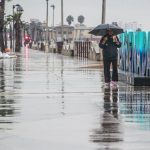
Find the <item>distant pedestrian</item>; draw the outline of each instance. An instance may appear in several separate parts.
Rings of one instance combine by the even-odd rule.
[[[99,46],[99,47],[103,49],[103,56],[104,72],[105,86],[108,87],[110,87],[110,83],[113,86],[117,86],[118,76],[118,48],[122,47],[121,46],[121,43],[116,35],[114,35],[112,30],[110,29],[108,29],[106,33],[107,34],[103,36],[100,41]],[[112,79],[111,77],[110,68],[112,64]]]

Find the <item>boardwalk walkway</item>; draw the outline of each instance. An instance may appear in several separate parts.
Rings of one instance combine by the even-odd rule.
[[[103,73],[102,68],[86,67],[87,66],[92,66],[97,62],[90,61],[86,59],[81,59],[64,56],[57,54],[47,54],[43,52],[29,49],[23,49],[21,54],[17,54],[18,58],[0,60],[0,142],[0,150],[149,150],[150,144],[150,91],[148,87],[139,88],[130,86],[120,82],[118,89],[106,89],[102,88],[104,83],[103,78]]]

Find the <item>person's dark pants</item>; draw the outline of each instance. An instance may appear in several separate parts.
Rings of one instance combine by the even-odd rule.
[[[104,75],[105,83],[109,83],[111,80],[114,81],[118,81],[118,69],[117,64],[118,66],[117,59],[105,59],[103,60],[104,66]],[[111,78],[110,67],[112,63],[112,80]]]

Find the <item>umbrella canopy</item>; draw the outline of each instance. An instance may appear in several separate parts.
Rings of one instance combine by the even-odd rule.
[[[94,28],[94,29],[89,32],[89,33],[97,36],[101,36],[105,35],[107,30],[112,30],[113,31],[113,35],[114,33],[115,35],[123,33],[123,29],[121,27],[111,24],[101,24],[97,26]]]

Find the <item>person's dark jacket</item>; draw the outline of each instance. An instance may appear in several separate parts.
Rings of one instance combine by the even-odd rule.
[[[111,37],[107,35],[105,36],[101,39],[101,40],[99,44],[99,47],[103,49],[103,59],[117,59],[118,55],[118,49],[116,49],[121,47],[121,43],[120,41],[118,45],[115,41],[114,43],[113,40],[112,35]],[[107,40],[104,44],[102,43],[104,38],[107,37]],[[119,42],[119,39],[118,40]]]

